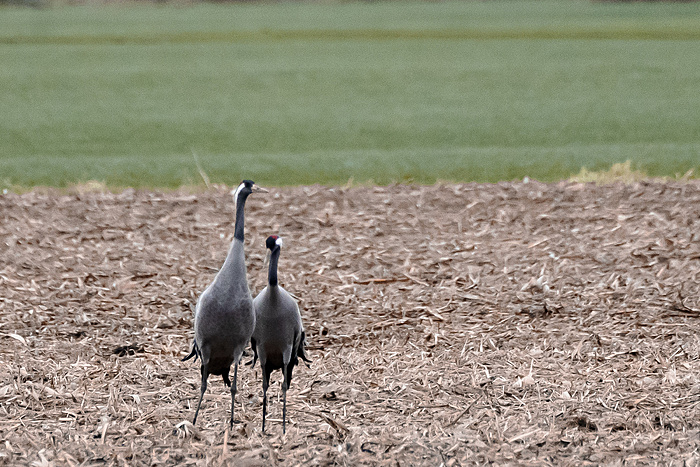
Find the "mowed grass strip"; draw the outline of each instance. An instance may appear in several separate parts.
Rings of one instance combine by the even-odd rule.
[[[64,185],[92,179],[119,186],[173,186],[201,182],[192,152],[196,153],[213,182],[237,183],[243,175],[268,184],[371,182],[493,181],[528,176],[550,181],[567,177],[585,167],[596,171],[626,160],[651,175],[680,175],[700,165],[700,48],[695,36],[700,30],[700,9],[697,4],[629,5],[547,1],[539,2],[232,5],[205,5],[183,8],[137,6],[60,8],[41,11],[5,9],[0,17],[0,105],[0,131],[0,183],[7,186]]]
[[[149,45],[168,43],[251,42],[298,40],[368,40],[421,39],[455,40],[494,39],[601,39],[624,40],[700,40],[700,29],[693,28],[669,29],[647,29],[638,27],[623,29],[608,27],[584,29],[564,29],[543,27],[535,29],[497,30],[474,29],[458,30],[443,29],[418,31],[397,29],[391,30],[369,29],[339,30],[326,30],[322,29],[277,31],[271,30],[254,31],[200,32],[115,35],[31,36],[27,35],[0,37],[0,44],[42,44],[65,45],[128,44]]]
[[[162,36],[218,38],[233,37],[288,37],[292,34],[322,37],[329,35],[346,37],[370,33],[393,37],[404,33],[417,37],[432,37],[444,30],[456,36],[469,34],[490,37],[537,35],[546,31],[547,36],[568,37],[572,35],[593,37],[600,32],[642,37],[647,34],[690,35],[697,38],[700,8],[696,3],[644,3],[633,5],[604,2],[549,0],[525,0],[521,1],[473,2],[394,2],[326,4],[302,3],[213,5],[201,4],[184,7],[168,7],[133,4],[114,6],[65,7],[36,10],[4,8],[0,17],[0,40],[50,40],[54,38],[88,37],[98,40],[102,37],[120,37],[125,39]]]

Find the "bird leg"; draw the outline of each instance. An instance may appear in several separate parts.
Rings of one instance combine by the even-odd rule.
[[[287,365],[283,365],[284,380],[282,385],[283,397],[283,434],[287,433],[286,432],[286,394],[288,387]]]
[[[287,390],[286,387],[283,387],[283,434],[287,433],[286,432],[286,394]]]
[[[202,379],[201,384],[201,392],[199,400],[192,424],[195,425],[203,398],[207,388],[208,370],[203,365],[201,368]]]
[[[262,430],[264,433],[265,429],[265,425],[267,409],[267,392],[269,385],[269,373],[263,368],[263,411]]]
[[[234,405],[235,397],[237,390],[237,380],[238,360],[234,364],[234,375],[233,380],[231,386],[231,412],[230,427],[233,428],[234,418]]]

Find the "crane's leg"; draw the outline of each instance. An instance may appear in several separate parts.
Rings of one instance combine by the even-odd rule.
[[[234,366],[234,373],[233,380],[231,386],[231,412],[230,427],[233,428],[234,416],[234,407],[235,397],[237,390],[237,379],[238,361],[235,361]]]
[[[288,379],[287,368],[288,364],[284,364],[283,367],[284,380],[282,385],[283,397],[283,434],[287,433],[286,432],[286,394],[289,384]]]
[[[269,378],[270,374],[264,366],[263,367],[263,410],[262,431],[265,432],[265,426],[267,410],[267,392],[269,385]]]
[[[201,392],[199,400],[192,424],[195,425],[203,398],[207,388],[208,370],[203,364],[201,370],[202,379],[201,382]]]

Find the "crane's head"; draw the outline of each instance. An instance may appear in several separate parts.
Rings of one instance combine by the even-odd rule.
[[[283,241],[282,238],[281,238],[276,235],[270,235],[266,240],[266,246],[270,251],[274,251],[275,249],[279,248],[283,245]]]
[[[260,192],[267,193],[267,190],[257,185],[251,180],[243,180],[237,188],[230,193],[233,195],[234,203],[238,203],[241,196],[245,199],[249,195],[254,192]]]

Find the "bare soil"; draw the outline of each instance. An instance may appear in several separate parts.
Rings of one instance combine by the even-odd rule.
[[[230,397],[220,378],[212,376],[196,428],[190,424],[199,392],[199,364],[179,361],[189,351],[194,303],[222,263],[233,235],[233,200],[225,186],[205,192],[64,193],[48,190],[0,196],[0,465],[474,465],[697,465],[700,460],[700,341],[696,332],[700,315],[700,183],[645,182],[628,185],[522,183],[334,188],[317,186],[277,189],[248,199],[246,219],[248,278],[254,294],[265,285],[264,238],[273,233],[286,237],[280,264],[280,283],[299,297],[313,364],[298,368],[288,396],[289,431],[282,436],[279,372],[275,373],[267,433],[260,432],[262,388],[259,368],[239,370],[238,423],[228,431]]]

